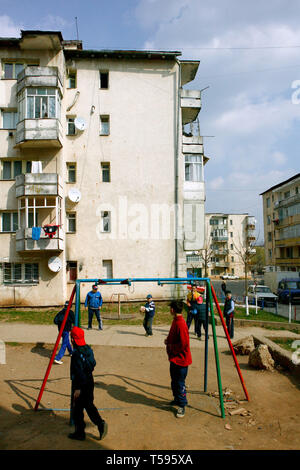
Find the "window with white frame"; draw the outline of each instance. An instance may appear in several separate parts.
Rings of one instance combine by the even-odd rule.
[[[1,273],[1,280],[2,284],[35,284],[39,282],[39,267],[38,263],[0,263]]]
[[[102,211],[101,214],[101,231],[104,232],[111,232],[111,212],[107,211]]]
[[[15,129],[17,125],[18,119],[18,112],[15,110],[2,110],[2,128],[5,129]]]
[[[203,180],[203,160],[202,155],[196,155],[188,154],[190,155],[185,155],[185,181],[194,182],[202,182]]]
[[[110,133],[110,120],[109,115],[100,115],[100,135],[104,136],[108,136]]]
[[[74,212],[69,212],[66,214],[67,224],[67,231],[68,233],[72,233],[76,232],[76,213]]]
[[[6,211],[8,212],[2,212],[1,217],[1,228],[0,226],[1,232],[16,232],[18,229],[18,213],[16,212],[10,212]]]
[[[58,89],[53,87],[27,87],[18,95],[18,103],[19,117],[20,121],[26,118],[29,119],[52,118],[56,118],[60,119],[61,101],[60,93]]]

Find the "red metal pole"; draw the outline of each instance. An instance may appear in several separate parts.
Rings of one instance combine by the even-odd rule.
[[[65,314],[56,342],[50,359],[40,391],[35,406],[34,411],[37,411],[47,380],[53,363],[62,333],[64,329],[65,324],[67,320],[69,312],[71,308],[74,296],[75,295],[76,285],[75,285],[72,292],[67,308]]]
[[[213,286],[211,284],[211,288],[214,300],[219,314],[224,331],[234,360],[240,379],[242,386],[244,390],[245,394],[247,400],[250,401],[250,399],[245,385],[239,365],[235,354],[227,328],[225,323],[224,318],[217,299]]]

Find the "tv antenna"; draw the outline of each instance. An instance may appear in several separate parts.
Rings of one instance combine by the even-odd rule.
[[[77,42],[79,39],[78,26],[77,17],[75,17],[76,30],[77,34]]]

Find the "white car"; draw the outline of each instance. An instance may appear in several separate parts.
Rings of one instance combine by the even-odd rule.
[[[231,274],[225,274],[220,277],[225,280],[227,279],[228,280],[234,280],[239,279],[239,276]]]
[[[274,294],[268,286],[262,285],[250,285],[248,288],[248,300],[250,304],[256,304],[256,297],[257,299],[257,305],[262,306],[275,306],[278,300],[278,296]]]

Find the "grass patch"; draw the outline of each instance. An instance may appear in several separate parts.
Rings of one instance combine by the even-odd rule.
[[[291,344],[296,340],[293,338],[272,338],[274,337],[270,338],[273,342],[277,344],[284,349],[290,352],[294,352],[295,350],[296,349],[292,349]]]

